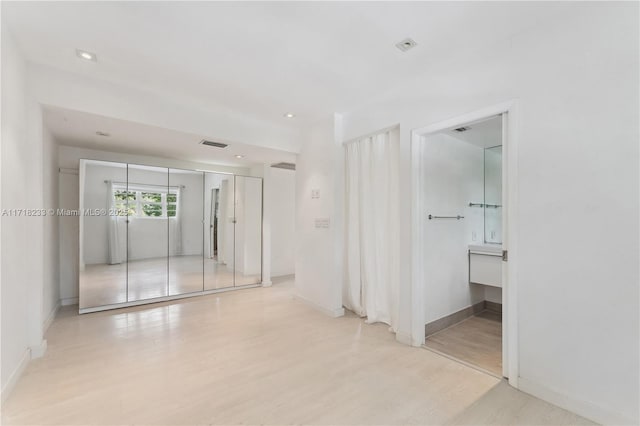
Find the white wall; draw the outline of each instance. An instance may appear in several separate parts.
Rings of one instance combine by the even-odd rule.
[[[453,313],[484,300],[484,290],[483,286],[469,284],[468,273],[468,246],[474,239],[482,243],[483,217],[483,208],[468,207],[469,202],[483,202],[483,149],[445,134],[437,134],[424,139],[419,148],[423,206],[420,209],[424,223],[424,257],[422,265],[424,272],[425,315],[424,322],[428,323]],[[427,220],[428,214],[439,216],[465,216],[462,220],[440,219]]]
[[[58,218],[54,215],[48,214],[44,219],[43,291],[43,318],[46,327],[53,319],[59,305],[60,295],[59,279],[60,275],[59,263],[59,231]],[[58,145],[49,131],[43,127],[43,192],[44,200],[43,207],[57,210],[58,206],[59,192],[58,165]]]
[[[2,322],[1,363],[0,371],[3,397],[7,395],[29,358],[41,355],[43,348],[42,331],[44,306],[43,301],[43,217],[2,216],[1,261],[1,317]],[[41,209],[43,204],[42,139],[42,128],[38,121],[40,111],[30,98],[25,77],[26,67],[23,59],[5,25],[2,25],[2,91],[1,95],[2,109],[1,179],[2,209]]]
[[[336,141],[341,141],[341,136],[336,137],[339,129],[339,123],[334,119],[328,119],[311,128],[303,137],[303,142],[296,168],[296,254],[295,271],[297,296],[330,315],[337,316],[342,314],[342,247],[343,243],[342,222],[342,210],[344,206],[341,189],[344,185],[343,176],[339,173],[344,169],[343,148]],[[315,228],[315,219],[330,219],[330,228]],[[312,199],[312,190],[319,190],[319,198]]]
[[[58,151],[58,163],[61,169],[69,171],[77,170],[80,158],[89,159],[168,167],[217,171],[228,173],[248,174],[246,169],[221,166],[215,166],[158,157],[142,156],[108,152],[60,145]],[[70,304],[77,303],[78,293],[78,258],[79,244],[78,217],[65,217],[60,219],[60,295],[63,304]],[[59,202],[60,208],[76,210],[79,206],[78,193],[79,189],[78,180],[78,175],[67,173],[61,173],[59,177],[60,181]],[[190,231],[186,231],[184,237],[193,240],[197,239],[194,228]],[[172,181],[178,178],[172,173]]]
[[[59,271],[60,299],[62,305],[78,304],[78,295],[79,271],[78,267],[79,263],[79,222],[78,217],[72,216],[58,216],[59,236],[58,248],[59,254]],[[79,204],[79,191],[78,170],[66,169],[59,173],[59,209],[74,210],[78,208]]]
[[[271,201],[273,208],[270,218],[271,230],[271,275],[275,277],[294,274],[295,270],[295,234],[296,210],[295,195],[296,171],[273,168],[270,168],[269,172],[270,176],[269,182],[272,189],[272,194]]]
[[[413,80],[344,116],[346,140],[400,122],[402,182],[410,189],[410,130],[512,99],[518,102],[518,122],[515,131],[519,145],[517,227],[519,253],[513,253],[518,266],[518,344],[521,388],[599,422],[638,424],[639,377],[638,208],[638,4],[634,3],[595,4],[553,26],[544,26],[482,51],[460,52],[449,62],[432,65],[428,78]],[[405,189],[401,203],[403,258],[410,259],[410,191]],[[410,279],[401,279],[401,324],[410,329],[411,298]],[[313,152],[302,152],[301,162],[312,161]],[[299,209],[311,202],[304,200]]]

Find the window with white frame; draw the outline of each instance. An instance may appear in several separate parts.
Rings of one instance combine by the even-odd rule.
[[[168,190],[151,187],[139,187],[126,189],[126,187],[114,187],[114,207],[123,215],[139,218],[175,218],[178,213],[178,203],[179,191],[176,187]]]

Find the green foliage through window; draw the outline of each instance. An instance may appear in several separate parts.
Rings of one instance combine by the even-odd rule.
[[[142,204],[142,211],[144,216],[151,217],[161,217],[162,215],[162,205],[160,204]]]
[[[177,193],[168,193],[159,192],[114,190],[114,204],[120,215],[135,217],[162,218],[177,216]]]

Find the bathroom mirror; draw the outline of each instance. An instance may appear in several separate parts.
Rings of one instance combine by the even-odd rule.
[[[502,244],[502,146],[500,145],[484,149],[484,229],[485,243],[491,243]]]

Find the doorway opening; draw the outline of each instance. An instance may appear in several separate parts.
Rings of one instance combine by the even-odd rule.
[[[509,109],[502,107],[468,115],[414,131],[412,141],[414,198],[413,207],[413,287],[416,300],[413,316],[416,325],[413,336],[425,348],[463,363],[497,377],[508,377],[511,384],[516,385],[511,379],[517,365],[509,363],[516,348],[509,344],[510,334],[515,333],[515,306],[511,306],[508,249],[511,240],[509,232],[509,214],[507,152]]]

